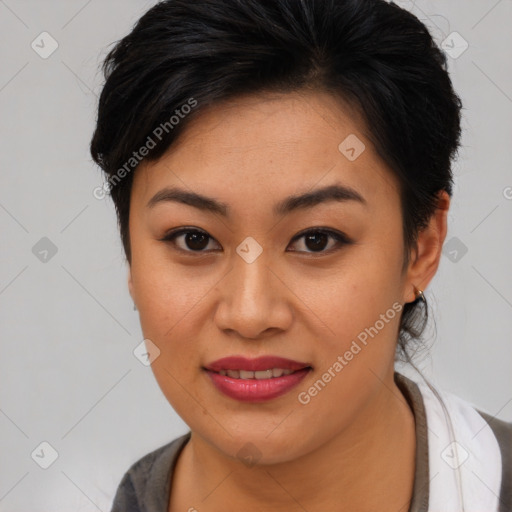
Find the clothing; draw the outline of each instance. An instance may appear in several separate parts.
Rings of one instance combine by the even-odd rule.
[[[416,382],[395,371],[394,379],[412,410],[415,420],[416,450],[416,462],[412,500],[408,512],[512,512],[512,424],[492,417],[453,395],[438,390],[434,392],[422,382]],[[168,512],[171,479],[179,454],[190,438],[190,432],[144,456],[132,465],[123,477],[118,487],[111,512]],[[450,437],[442,402],[447,406],[455,437]]]

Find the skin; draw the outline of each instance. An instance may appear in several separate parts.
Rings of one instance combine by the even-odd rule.
[[[298,392],[305,391],[348,349],[355,338],[397,303],[401,306],[415,299],[415,289],[425,289],[437,270],[446,229],[449,195],[440,193],[437,211],[420,235],[407,267],[403,268],[403,237],[398,182],[368,141],[364,124],[354,111],[327,93],[303,91],[284,95],[247,96],[211,107],[191,122],[173,147],[157,162],[143,162],[134,174],[129,223],[132,257],[129,273],[129,289],[138,309],[144,337],[150,339],[161,351],[151,366],[163,394],[191,429],[192,436],[180,455],[172,482],[169,511],[267,510],[308,511],[342,510],[361,511],[407,510],[412,494],[415,463],[414,416],[393,379],[395,349],[400,319],[398,314],[305,406],[298,401]],[[264,403],[243,403],[219,393],[201,367],[227,355],[276,355],[311,364],[313,371],[290,393]],[[274,216],[272,206],[283,198],[335,183],[354,188],[367,203],[331,201],[282,216]],[[228,218],[176,202],[159,203],[150,209],[145,204],[162,188],[175,185],[222,201],[232,210]],[[325,248],[315,253],[304,237],[291,241],[300,231],[320,226],[345,233],[353,242],[345,246],[328,237]],[[212,236],[205,244],[207,252],[198,256],[181,235],[173,242],[160,241],[171,228],[194,227]],[[355,134],[367,147],[355,161],[349,161],[337,147],[349,134]],[[250,265],[236,253],[237,246],[250,235],[264,250]],[[256,446],[260,457],[254,467],[248,467],[235,455],[248,442]]]

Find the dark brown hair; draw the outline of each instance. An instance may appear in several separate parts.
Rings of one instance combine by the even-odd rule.
[[[289,92],[307,88],[331,92],[356,108],[366,122],[368,137],[399,180],[402,206],[405,250],[404,265],[421,229],[425,227],[436,208],[437,193],[442,190],[452,193],[451,161],[459,146],[461,101],[454,91],[447,71],[445,54],[436,46],[426,27],[414,15],[392,3],[380,0],[168,0],[155,4],[136,24],[132,31],[115,45],[104,61],[105,82],[99,101],[97,123],[90,148],[93,159],[104,171],[111,185],[109,191],[116,208],[121,236],[127,260],[131,261],[128,224],[131,186],[136,164],[132,153],[147,144],[149,136],[156,144],[145,157],[150,162],[163,155],[191,120],[197,117],[204,107],[242,95],[261,92]],[[428,310],[420,300],[404,306],[397,349],[404,353],[407,342],[419,338],[427,321]]]

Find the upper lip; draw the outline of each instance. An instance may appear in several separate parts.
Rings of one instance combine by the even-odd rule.
[[[300,362],[277,356],[262,356],[254,359],[250,359],[240,356],[229,356],[214,361],[205,366],[205,369],[218,372],[222,370],[234,370],[259,371],[276,368],[285,369],[295,371],[312,366],[308,363]]]

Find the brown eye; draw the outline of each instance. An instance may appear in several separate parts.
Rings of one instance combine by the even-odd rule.
[[[214,239],[205,232],[194,229],[185,229],[183,228],[170,233],[165,236],[162,241],[170,242],[182,251],[191,252],[210,252],[205,250],[208,246],[210,241]],[[179,238],[182,240],[178,243]]]
[[[324,229],[312,229],[295,236],[292,242],[297,240],[304,239],[303,245],[307,250],[304,251],[295,249],[291,252],[329,253],[344,245],[350,244],[351,240],[344,234],[340,232]],[[325,250],[328,245],[330,239],[335,241]]]
[[[327,234],[319,232],[320,233],[312,233],[305,236],[305,244],[307,248],[313,251],[320,251],[324,249],[327,244],[329,240],[329,236]]]

